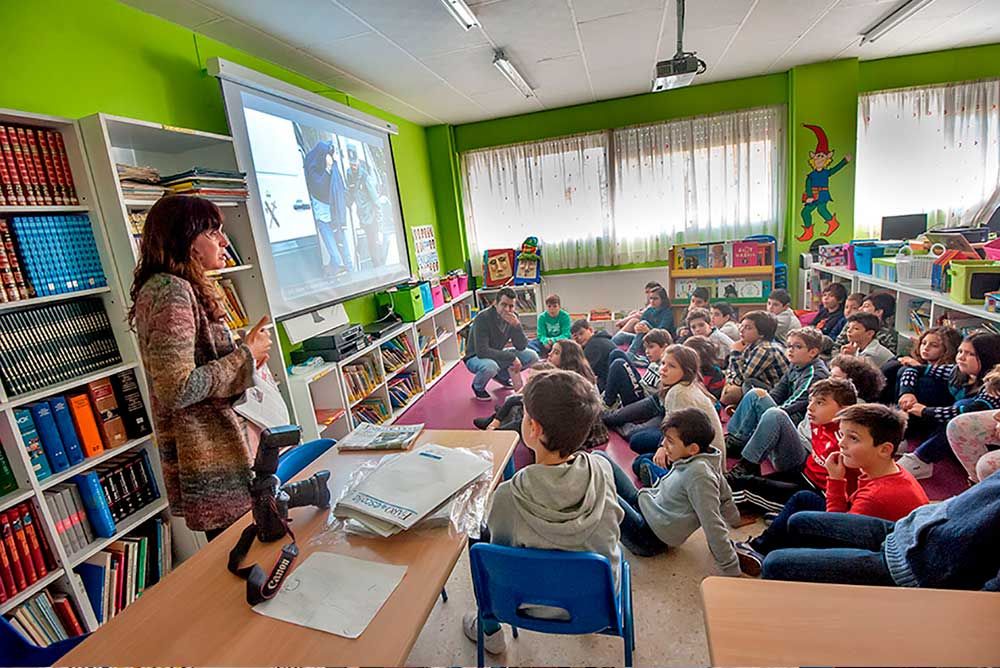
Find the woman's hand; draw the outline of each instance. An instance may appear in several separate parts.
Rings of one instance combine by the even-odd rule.
[[[246,336],[244,340],[245,345],[249,348],[254,359],[256,368],[259,368],[268,361],[272,340],[270,330],[264,328],[269,324],[269,316],[264,316],[258,321]]]

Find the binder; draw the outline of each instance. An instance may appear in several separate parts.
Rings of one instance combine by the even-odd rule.
[[[50,465],[50,469],[55,473],[60,472],[69,468],[69,463],[61,437],[48,402],[43,401],[34,403],[28,405],[43,448]]]
[[[50,408],[65,450],[70,466],[78,464],[84,460],[84,454],[74,426],[71,414],[65,397],[57,396],[49,399]]]

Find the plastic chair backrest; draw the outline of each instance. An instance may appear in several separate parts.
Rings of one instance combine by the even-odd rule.
[[[328,450],[335,445],[336,441],[332,439],[317,439],[291,448],[280,455],[276,475],[282,483],[287,482]]]
[[[36,646],[22,635],[6,618],[0,617],[0,666],[6,667],[21,666],[49,666],[54,664],[90,634],[86,634],[55,643],[47,647],[41,648]]]
[[[611,567],[607,557],[593,553],[517,548],[479,542],[470,549],[471,570],[475,594],[481,616],[537,632],[563,634],[607,633],[621,636],[623,622]],[[521,609],[524,605],[541,605],[561,608],[569,612],[569,619],[543,619],[525,614]]]

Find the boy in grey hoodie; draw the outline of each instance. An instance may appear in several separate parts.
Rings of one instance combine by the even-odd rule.
[[[524,442],[535,453],[536,463],[519,470],[512,479],[499,485],[494,493],[487,520],[491,543],[518,547],[594,552],[609,558],[616,584],[619,580],[621,558],[619,525],[624,514],[618,503],[610,462],[582,450],[591,427],[601,411],[602,402],[593,385],[574,372],[555,370],[534,375],[523,391],[524,415],[520,431]],[[505,640],[501,626],[494,623],[484,627],[486,651],[496,654],[505,650]],[[463,619],[464,632],[471,640],[476,641],[477,614],[469,613]]]
[[[740,515],[732,499],[732,492],[720,468],[721,453],[711,445],[715,434],[713,424],[701,409],[685,408],[667,414],[661,425],[663,444],[653,459],[660,466],[670,466],[670,470],[651,488],[636,489],[626,473],[613,464],[615,484],[625,515],[622,525],[622,543],[637,556],[651,556],[681,545],[699,526],[703,528],[709,547],[721,572],[727,576],[741,575],[738,558],[728,532],[729,527],[738,527]]]

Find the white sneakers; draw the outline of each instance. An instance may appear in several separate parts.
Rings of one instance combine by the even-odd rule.
[[[924,462],[915,453],[906,453],[897,460],[897,465],[906,470],[917,480],[927,479],[933,476],[933,464]]]
[[[506,649],[506,642],[504,630],[502,626],[498,631],[492,634],[484,634],[484,648],[486,652],[493,655],[502,654]],[[477,620],[478,616],[476,612],[465,613],[463,620],[463,629],[465,634],[473,643],[477,643]]]

